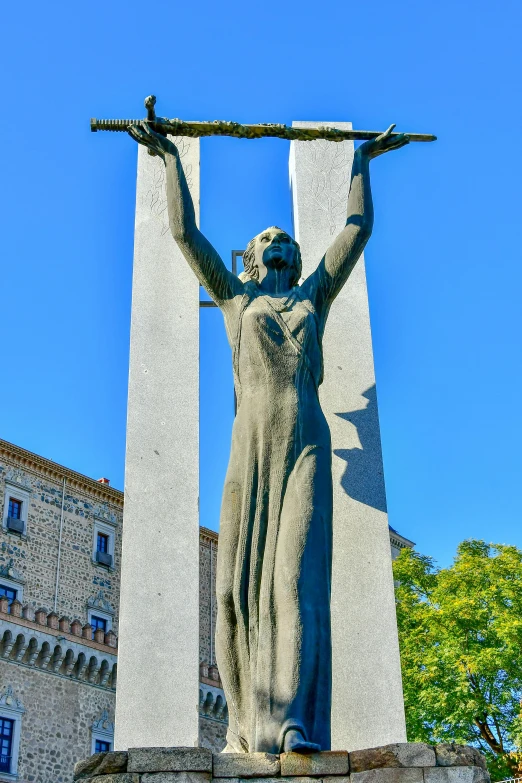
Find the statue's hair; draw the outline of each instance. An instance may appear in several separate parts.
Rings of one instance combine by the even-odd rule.
[[[258,269],[255,263],[255,242],[259,234],[248,243],[242,257],[244,269],[244,271],[240,276],[243,280],[247,279],[252,280],[257,282],[259,277]],[[302,261],[299,244],[292,238],[296,250],[294,266],[294,276],[291,281],[292,286],[296,286],[301,277],[302,267]],[[276,226],[272,226],[264,230],[276,229],[283,232],[283,230]],[[264,231],[259,233],[265,233]]]

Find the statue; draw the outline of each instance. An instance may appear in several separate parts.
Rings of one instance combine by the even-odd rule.
[[[358,146],[354,157],[346,226],[325,254],[315,271],[301,284],[301,258],[298,244],[284,231],[272,225],[249,242],[244,255],[244,271],[239,277],[232,274],[196,225],[194,208],[175,143],[153,130],[152,123],[143,122],[129,126],[129,134],[165,162],[169,221],[172,234],[191,268],[223,313],[228,338],[232,349],[237,406],[228,471],[223,494],[218,551],[216,657],[229,709],[229,725],[225,752],[312,752],[330,749],[331,673],[330,593],[332,550],[332,481],[330,432],[319,402],[318,389],[323,377],[322,338],[331,304],[347,280],[372,232],[373,214],[369,169],[371,159],[409,143],[410,137],[392,132],[394,127]]]

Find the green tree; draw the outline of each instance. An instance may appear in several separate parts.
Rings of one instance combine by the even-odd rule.
[[[522,774],[522,551],[515,547],[470,540],[459,545],[453,566],[445,569],[436,568],[432,559],[405,548],[394,564],[394,575],[399,584],[396,589],[397,611],[408,741],[446,742],[451,741],[475,745],[486,754],[493,780]]]

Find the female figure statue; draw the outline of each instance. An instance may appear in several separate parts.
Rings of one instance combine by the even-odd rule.
[[[230,460],[223,495],[218,546],[216,657],[229,709],[229,723],[226,752],[308,752],[330,749],[331,671],[330,595],[332,548],[332,484],[330,432],[319,402],[318,388],[322,380],[322,338],[330,305],[346,281],[372,232],[373,214],[368,165],[373,157],[408,144],[408,136],[391,136],[394,125],[378,138],[364,143],[355,151],[346,224],[313,273],[300,286],[301,260],[298,244],[283,230],[272,226],[249,242],[243,258],[245,271],[238,277],[232,274],[196,225],[194,208],[175,144],[143,123],[130,128],[130,135],[162,157],[165,163],[169,221],[173,237],[199,280],[222,311],[231,348],[238,408],[233,428]]]

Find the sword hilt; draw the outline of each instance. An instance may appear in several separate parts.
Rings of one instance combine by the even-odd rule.
[[[157,100],[155,95],[150,95],[145,99],[144,104],[147,111],[147,121],[151,123],[155,123],[156,119],[155,106]],[[159,128],[155,128],[154,130],[164,136],[168,135]],[[152,156],[156,156],[156,153],[152,149],[148,148],[148,154]]]
[[[95,132],[99,130],[118,132],[124,131],[128,131],[129,126],[136,124],[141,121],[128,119],[118,120],[98,120],[91,117],[91,131]],[[167,137],[167,132],[161,126],[157,120],[155,109],[156,99],[156,95],[148,95],[144,102],[145,107],[147,111],[147,115],[146,120],[153,125],[153,130],[161,135]],[[148,148],[148,154],[156,157],[156,153],[152,149]]]
[[[156,119],[155,107],[156,101],[156,96],[150,95],[145,99],[144,104],[147,111],[147,120],[150,122],[154,122]]]

